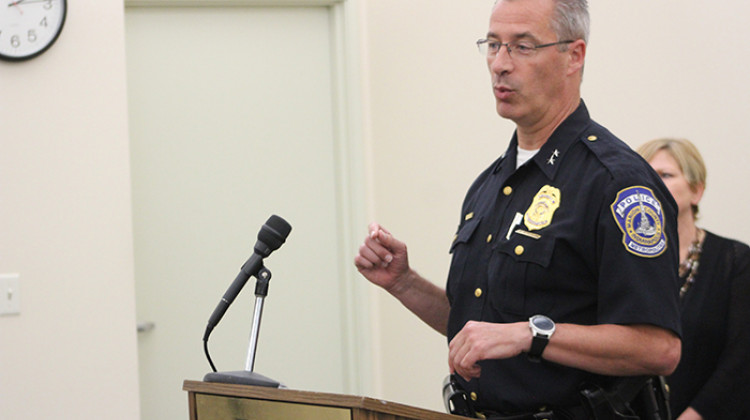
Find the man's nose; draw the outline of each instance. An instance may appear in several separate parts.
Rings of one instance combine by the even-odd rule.
[[[514,65],[512,57],[511,57],[507,46],[503,46],[493,57],[488,57],[488,64],[490,69],[493,73],[500,74],[506,73],[512,70]]]

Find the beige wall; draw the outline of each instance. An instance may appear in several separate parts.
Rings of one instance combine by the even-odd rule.
[[[0,417],[8,420],[50,418],[89,419],[138,419],[138,402],[129,165],[124,66],[123,9],[121,1],[69,0],[69,12],[63,33],[54,46],[42,56],[24,63],[0,63],[0,273],[21,273],[21,315],[0,317]]]
[[[439,284],[444,283],[449,261],[448,248],[458,220],[461,199],[473,178],[503,151],[512,126],[496,117],[485,68],[473,43],[487,31],[488,12],[493,0],[451,1],[433,1],[373,0],[366,2],[364,31],[366,88],[368,158],[371,194],[371,216],[408,244],[411,264],[424,276]],[[401,307],[399,303],[380,290],[373,290],[376,302],[373,317],[376,327],[376,373],[381,398],[442,410],[441,383],[447,372],[446,339],[430,329]]]
[[[138,419],[138,405],[130,198],[122,1],[69,0],[71,11],[62,37],[50,51],[30,62],[19,64],[0,63],[0,239],[0,273],[20,272],[22,284],[22,315],[0,318],[0,403],[3,418]],[[439,285],[444,283],[449,261],[448,246],[458,220],[460,201],[472,178],[504,150],[514,127],[496,116],[486,70],[472,43],[485,33],[492,0],[347,0],[360,3],[364,140],[366,147],[368,213],[408,243],[412,265]],[[742,2],[713,2],[709,8],[699,1],[601,0],[592,3],[592,32],[583,91],[593,117],[634,146],[655,136],[676,135],[692,138],[704,154],[709,168],[709,186],[704,200],[702,226],[750,243],[750,227],[741,221],[749,206],[744,180],[750,178],[750,168],[745,163],[750,91],[744,77],[750,60],[744,41],[750,38],[750,29],[742,22],[750,7]],[[373,396],[441,410],[440,383],[447,372],[444,339],[421,324],[384,293],[372,288]]]
[[[448,247],[458,222],[461,199],[473,178],[506,149],[514,126],[496,116],[486,66],[472,44],[486,32],[492,0],[369,0],[364,11],[365,61],[368,115],[367,136],[370,153],[371,215],[408,244],[412,266],[441,286],[445,281],[449,262]],[[608,127],[633,147],[656,136],[681,136],[691,138],[704,154],[709,171],[708,188],[701,207],[704,214],[699,224],[716,232],[750,242],[750,225],[742,221],[750,208],[750,196],[743,191],[750,176],[748,136],[750,132],[750,86],[747,82],[750,54],[744,43],[750,36],[750,31],[745,22],[750,6],[742,2],[717,2],[630,0],[626,1],[590,0],[592,27],[582,94],[594,119]],[[447,371],[445,341],[383,293],[375,291],[379,377],[382,397],[440,410],[440,384]]]

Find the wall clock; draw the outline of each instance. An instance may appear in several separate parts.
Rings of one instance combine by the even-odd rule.
[[[67,8],[67,0],[0,0],[0,59],[12,61],[26,60],[37,56],[45,51],[56,41],[62,30],[65,20]]]

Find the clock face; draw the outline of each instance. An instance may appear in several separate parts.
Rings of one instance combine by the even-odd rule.
[[[61,31],[65,20],[67,6],[65,0],[0,0],[0,59],[16,61],[32,58],[42,53],[54,43]]]

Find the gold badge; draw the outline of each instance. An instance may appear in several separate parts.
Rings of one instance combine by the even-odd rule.
[[[538,230],[548,226],[551,222],[554,213],[560,204],[561,194],[559,189],[545,184],[539,191],[534,198],[532,203],[524,215],[524,222],[528,230]]]

